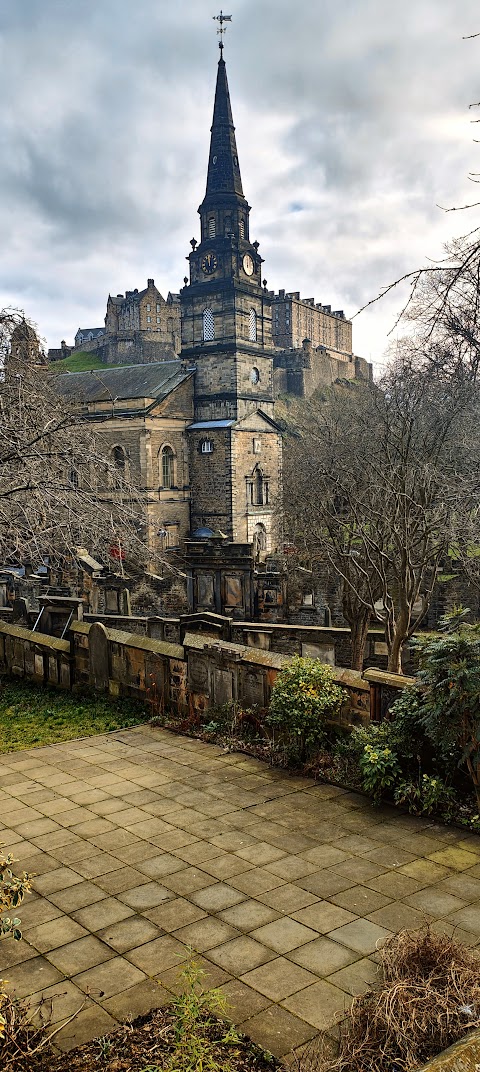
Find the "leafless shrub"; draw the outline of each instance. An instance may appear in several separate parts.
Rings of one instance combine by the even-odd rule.
[[[468,1031],[480,1027],[480,961],[477,954],[445,935],[435,933],[428,925],[416,932],[403,931],[386,940],[381,952],[383,984],[354,999],[350,1013],[342,1028],[338,1057],[332,1060],[322,1047],[314,1047],[299,1064],[299,1072],[414,1072],[427,1061],[463,1037]]]

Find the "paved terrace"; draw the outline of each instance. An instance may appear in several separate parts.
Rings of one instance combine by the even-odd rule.
[[[376,979],[376,946],[390,932],[420,924],[427,918],[474,946],[480,941],[480,838],[384,809],[374,809],[363,797],[275,770],[251,758],[150,727],[131,730],[0,756],[1,841],[35,874],[35,893],[22,907],[23,942],[0,944],[0,977],[6,976],[19,996],[53,995],[53,1022],[60,1025],[86,999],[85,1009],[56,1036],[63,1050],[114,1029],[118,1022],[166,1002],[190,947],[199,951],[211,985],[221,985],[231,1007],[232,1018],[252,1038],[282,1058],[323,1030],[333,1034],[352,997]]]

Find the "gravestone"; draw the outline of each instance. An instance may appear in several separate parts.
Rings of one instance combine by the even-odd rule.
[[[28,627],[29,620],[28,617],[28,604],[26,599],[22,597],[16,597],[13,603],[12,614],[12,622],[19,624],[24,624]]]
[[[96,622],[92,624],[89,633],[89,682],[92,687],[99,691],[107,691],[109,687],[109,642],[107,630],[102,623]]]

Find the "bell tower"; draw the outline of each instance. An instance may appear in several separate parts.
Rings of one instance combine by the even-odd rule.
[[[205,196],[198,210],[200,218],[200,241],[192,239],[189,260],[189,276],[181,293],[182,333],[182,359],[195,369],[194,388],[194,421],[188,428],[192,534],[223,534],[230,543],[232,561],[237,561],[232,545],[241,545],[254,562],[274,551],[280,539],[278,523],[281,516],[281,433],[273,418],[273,350],[271,324],[271,299],[262,276],[262,264],[258,242],[250,241],[250,207],[244,196],[223,49],[224,24],[231,18],[222,14],[216,18],[220,24],[220,56],[218,64]],[[193,584],[192,606],[208,605],[199,594],[208,590],[198,578]],[[228,607],[229,574],[226,549],[222,553],[226,589],[220,603]]]
[[[243,190],[221,37],[205,196],[198,210],[200,217],[200,243],[192,238],[189,259],[189,279],[181,293],[182,317],[182,359],[196,365],[195,410],[197,419],[207,420],[237,418],[259,405],[267,413],[273,413],[271,300],[262,281],[262,259],[258,252],[258,242],[250,242],[250,209]],[[228,17],[221,15],[221,32]]]

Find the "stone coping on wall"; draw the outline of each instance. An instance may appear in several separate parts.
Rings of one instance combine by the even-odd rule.
[[[364,675],[359,671],[347,668],[334,666],[336,667],[332,667],[333,677],[337,684],[342,684],[353,689],[368,692],[370,687],[368,681],[364,680]]]
[[[459,1041],[423,1066],[417,1072],[477,1072],[480,1068],[480,1031],[476,1031],[469,1034],[466,1038]]]
[[[69,654],[70,650],[70,642],[66,640],[31,630],[27,628],[10,623],[0,621],[0,634],[27,640],[40,646]]]
[[[363,671],[362,678],[370,684],[377,684],[384,685],[395,688],[403,688],[407,686],[415,684],[416,679],[405,675],[394,674],[374,668],[368,668]]]
[[[175,659],[184,660],[184,650],[182,646],[169,642],[142,636],[136,633],[129,633],[104,626],[106,632],[109,640],[127,647],[133,647],[137,649],[147,651]],[[94,623],[78,622],[73,622],[70,628],[73,633],[88,634]]]
[[[202,651],[207,649],[221,651],[226,655],[230,654],[244,662],[265,666],[279,670],[290,661],[291,656],[255,648],[230,641],[226,641],[203,634],[187,633],[184,638],[184,647],[191,650]]]
[[[187,633],[184,639],[185,648],[194,650],[217,649],[226,653],[230,652],[243,662],[264,666],[279,670],[291,661],[292,656],[239,644],[210,637],[203,634]],[[333,679],[336,683],[344,685],[353,689],[365,692],[369,692],[369,684],[363,679],[361,672],[341,667],[331,667]]]
[[[253,632],[257,631],[268,632],[281,632],[292,633],[304,632],[314,634],[321,632],[332,634],[350,636],[352,630],[347,626],[328,626],[320,623],[313,625],[305,625],[301,623],[289,623],[261,621],[262,622],[232,620],[232,628]],[[368,633],[369,636],[378,636],[384,639],[385,631],[383,628],[369,628]]]

